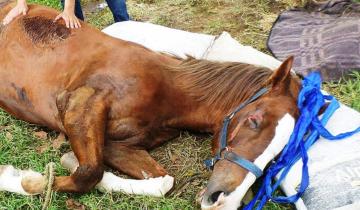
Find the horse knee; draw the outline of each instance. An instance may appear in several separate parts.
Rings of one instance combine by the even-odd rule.
[[[77,186],[78,191],[82,193],[88,192],[96,186],[96,184],[100,182],[103,176],[104,170],[103,166],[102,166],[80,165],[76,170],[71,176],[73,180]]]

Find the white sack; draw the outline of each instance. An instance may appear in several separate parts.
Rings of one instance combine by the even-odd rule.
[[[215,38],[214,36],[183,31],[149,23],[138,22],[134,21],[125,21],[116,23],[104,29],[103,28],[103,32],[113,37],[129,41],[135,42],[155,51],[168,53],[174,55],[184,58],[188,55],[197,58],[202,58],[205,53],[211,45]]]
[[[230,33],[223,32],[216,40],[211,48],[209,49],[204,58],[209,60],[220,61],[224,61],[241,62],[261,66],[267,67],[271,69],[275,69],[280,66],[282,62],[278,60],[273,57],[261,52],[250,46],[245,46],[241,44],[231,37]]]

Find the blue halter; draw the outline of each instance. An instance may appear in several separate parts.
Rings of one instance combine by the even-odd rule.
[[[241,104],[232,112],[224,118],[223,122],[223,126],[221,131],[220,142],[220,146],[218,151],[214,157],[210,159],[208,159],[204,161],[205,165],[208,169],[212,169],[216,162],[222,159],[225,159],[232,162],[249,171],[254,174],[257,178],[261,176],[262,174],[262,170],[252,162],[241,157],[231,151],[228,150],[227,145],[228,126],[235,115],[242,109],[249,104],[253,102],[263,95],[268,92],[268,88],[262,88],[254,95],[249,99]]]

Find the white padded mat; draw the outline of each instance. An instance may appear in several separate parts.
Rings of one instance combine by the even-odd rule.
[[[146,47],[155,51],[163,52],[178,56],[184,58],[188,55],[197,58],[202,58],[215,39],[215,37],[210,35],[201,34],[188,32],[180,30],[168,28],[163,26],[133,21],[126,21],[122,22],[116,23],[104,29],[103,28],[103,32],[113,37],[133,42],[138,43]]]

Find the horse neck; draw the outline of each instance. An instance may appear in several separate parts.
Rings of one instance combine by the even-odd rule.
[[[180,88],[181,92],[188,96],[191,109],[190,113],[192,121],[209,125],[212,132],[216,132],[221,123],[224,116],[230,113],[237,106],[247,100],[263,87],[265,82],[271,74],[271,70],[264,68],[242,63],[227,62],[221,63],[202,60],[191,59],[184,60],[181,64],[174,67],[170,67],[170,71],[173,73],[175,85]]]

